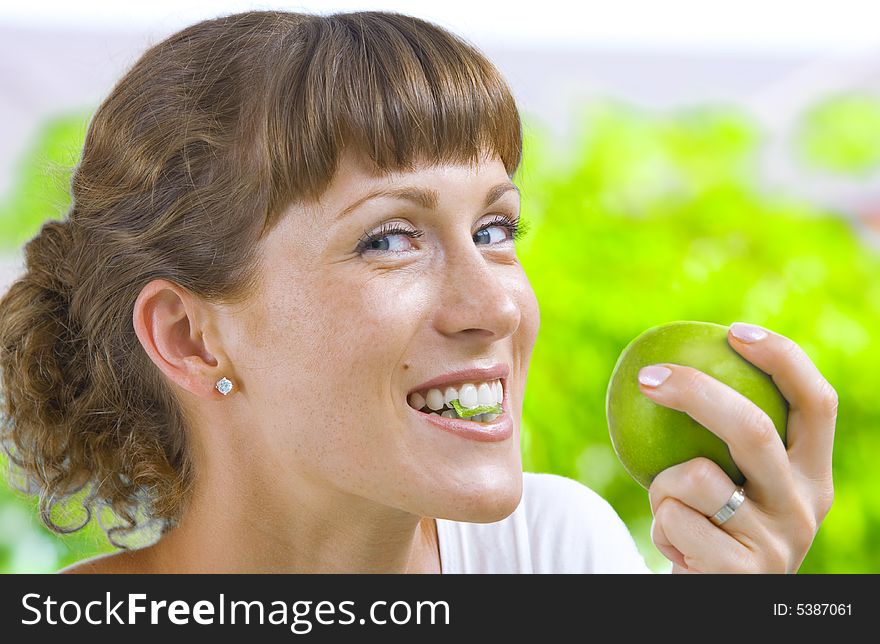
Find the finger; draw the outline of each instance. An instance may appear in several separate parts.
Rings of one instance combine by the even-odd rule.
[[[797,495],[787,453],[773,422],[765,412],[746,397],[724,383],[696,369],[681,365],[663,363],[658,365],[669,369],[672,373],[655,388],[640,382],[640,390],[652,400],[662,405],[685,413],[718,436],[728,445],[732,458],[748,480],[750,494],[754,501],[780,511],[791,504]],[[647,367],[640,370],[639,379],[646,371]]]
[[[823,480],[830,477],[834,434],[838,404],[837,393],[808,356],[796,343],[786,337],[763,328],[741,323],[735,323],[730,326],[729,344],[737,352],[771,377],[779,390],[789,403],[789,417],[787,439],[789,456],[794,467],[810,479]]]
[[[667,498],[660,504],[655,515],[655,520],[672,546],[683,554],[684,563],[690,571],[721,573],[749,572],[757,569],[749,550],[726,532],[715,526],[704,516],[692,508],[673,498]]]
[[[657,548],[668,560],[672,562],[674,566],[686,567],[682,553],[673,546],[663,531],[662,527],[658,524],[655,517],[652,523],[650,534],[652,541]]]
[[[725,472],[714,462],[707,458],[699,457],[662,470],[654,479],[649,488],[649,501],[653,513],[667,497],[676,499],[709,518],[719,511],[730,499],[737,487]],[[746,528],[754,523],[753,509],[749,500],[747,499],[721,527],[740,541],[740,536],[746,537]]]

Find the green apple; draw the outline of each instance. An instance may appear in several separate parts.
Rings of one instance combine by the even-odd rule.
[[[656,475],[666,468],[699,456],[707,457],[717,463],[738,486],[744,484],[744,476],[732,459],[727,445],[717,436],[684,413],[661,405],[645,396],[640,390],[637,375],[642,367],[658,363],[670,363],[693,367],[724,383],[745,396],[769,415],[785,445],[789,405],[769,376],[736,352],[728,343],[728,327],[712,323],[692,321],[678,321],[650,328],[631,341],[623,350],[612,373],[606,395],[606,413],[613,447],[625,470],[643,487],[648,488]]]

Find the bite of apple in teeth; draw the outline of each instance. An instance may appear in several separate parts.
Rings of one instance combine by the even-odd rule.
[[[503,389],[500,379],[487,382],[463,383],[457,386],[446,386],[442,388],[433,388],[423,392],[413,392],[408,397],[408,404],[415,409],[427,413],[434,413],[447,418],[464,418],[478,422],[492,422],[502,413]]]

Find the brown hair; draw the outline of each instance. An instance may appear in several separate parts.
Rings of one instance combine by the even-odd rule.
[[[195,23],[150,48],[118,82],[90,121],[81,158],[71,178],[72,204],[64,221],[48,221],[25,246],[26,270],[0,301],[0,439],[20,480],[39,495],[41,519],[52,531],[78,531],[96,511],[109,507],[122,523],[106,530],[113,545],[149,520],[168,528],[181,514],[193,480],[183,413],[168,383],[144,351],[133,329],[132,310],[140,290],[153,279],[166,278],[210,302],[243,302],[259,281],[258,244],[289,204],[318,199],[334,177],[343,146],[350,146],[372,160],[378,173],[412,169],[416,161],[476,163],[486,151],[499,155],[511,179],[521,162],[522,138],[519,114],[510,90],[496,68],[472,45],[432,23],[397,13],[373,11],[319,15],[254,10]],[[85,510],[85,520],[74,526],[58,521],[52,509],[65,507],[74,495]]]

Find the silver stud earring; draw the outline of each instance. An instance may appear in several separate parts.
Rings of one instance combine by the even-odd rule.
[[[233,383],[225,377],[224,377],[215,384],[216,389],[225,396],[229,394],[233,387]]]

